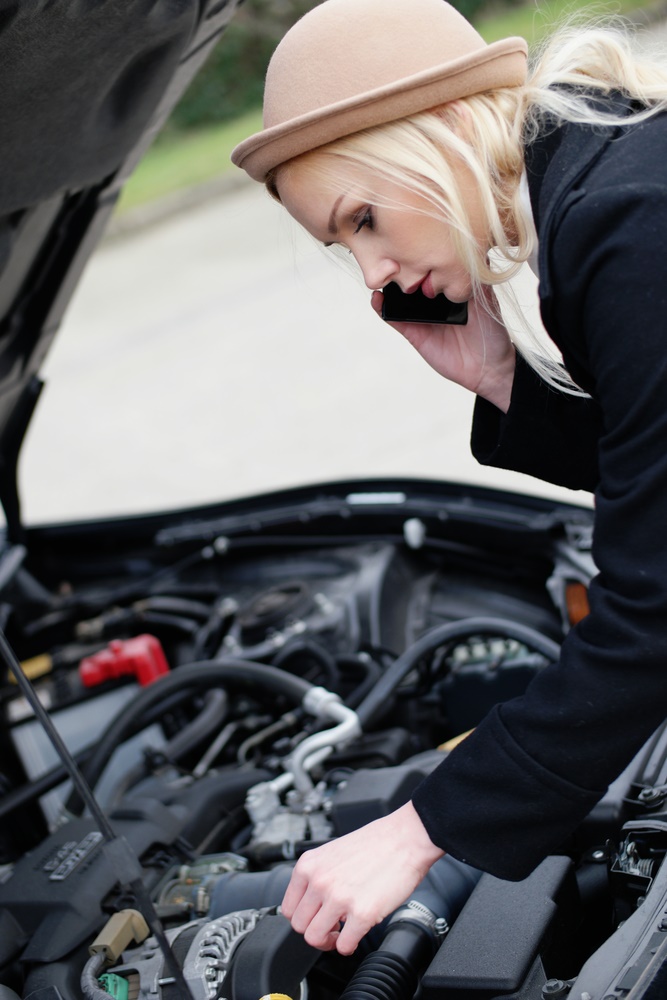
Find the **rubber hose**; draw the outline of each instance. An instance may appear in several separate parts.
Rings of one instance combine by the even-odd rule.
[[[225,691],[221,689],[212,689],[205,695],[203,707],[199,714],[168,742],[163,751],[167,759],[177,761],[201,744],[204,740],[216,732],[228,714],[229,700]]]
[[[250,687],[253,693],[264,691],[284,696],[299,706],[313,685],[303,679],[267,665],[230,657],[185,665],[158,679],[139,693],[132,703],[123,707],[112,720],[102,735],[96,748],[83,769],[84,776],[91,787],[95,787],[112,753],[124,740],[142,714],[176,691],[190,688],[194,691],[209,688],[230,686]],[[66,809],[74,815],[81,815],[84,806],[79,795],[74,791],[67,800]]]
[[[284,664],[293,658],[301,656],[313,659],[326,676],[329,689],[338,692],[340,681],[340,674],[334,657],[324,648],[312,640],[297,639],[286,645],[272,661],[274,666],[285,669]]]
[[[159,752],[166,762],[177,762],[206,739],[216,732],[227,715],[228,707],[228,697],[222,689],[211,689],[204,697],[204,705],[199,714],[179,732],[163,747],[159,748]],[[141,761],[124,775],[115,787],[111,797],[116,804],[126,792],[146,776],[148,769],[146,761]]]
[[[337,657],[337,664],[344,674],[350,668],[360,671],[363,675],[362,680],[345,701],[347,707],[354,709],[363,701],[379,680],[382,674],[382,668],[374,659],[351,655]]]
[[[531,628],[507,620],[482,617],[473,617],[433,628],[407,649],[388,669],[377,684],[356,710],[362,726],[365,730],[388,706],[390,698],[418,661],[427,653],[453,640],[471,636],[486,635],[501,636],[519,641],[551,661],[557,661],[561,650],[557,643]]]
[[[167,595],[151,595],[135,602],[134,609],[140,613],[147,612],[158,612],[193,618],[203,621],[207,621],[211,614],[210,606],[201,601]]]
[[[431,959],[435,949],[435,942],[429,939],[427,931],[419,925],[403,926],[399,929],[390,929],[380,950],[372,953],[363,960],[341,995],[339,1000],[404,1000],[415,995],[421,973]]]
[[[40,797],[68,780],[70,776],[65,766],[60,763],[39,777],[32,780],[26,784],[9,792],[0,799],[0,819],[16,810]],[[143,722],[125,736],[129,738],[137,732],[151,724],[166,711],[179,706],[188,696],[188,691],[173,693],[159,711],[148,709],[148,716]],[[80,768],[85,769],[85,763],[92,755],[95,749],[96,744],[87,746],[73,755],[76,762]]]

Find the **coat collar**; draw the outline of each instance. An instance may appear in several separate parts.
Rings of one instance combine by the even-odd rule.
[[[539,243],[540,298],[544,301],[550,294],[549,258],[552,229],[559,215],[559,211],[572,190],[597,161],[612,140],[620,134],[621,126],[598,126],[574,123],[546,126],[538,137],[525,148],[525,163],[530,197]],[[604,108],[608,113],[616,115],[630,115],[633,106],[628,99],[616,94],[604,100]]]

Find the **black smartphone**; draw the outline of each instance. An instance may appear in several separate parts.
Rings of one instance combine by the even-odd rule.
[[[453,303],[441,293],[431,299],[424,295],[421,289],[409,294],[402,292],[398,283],[392,282],[383,288],[384,299],[382,309],[382,318],[389,321],[413,322],[420,323],[466,325],[468,317],[467,303]]]

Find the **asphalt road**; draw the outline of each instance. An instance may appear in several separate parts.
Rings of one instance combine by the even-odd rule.
[[[20,486],[27,523],[172,508],[326,479],[392,475],[424,476],[480,483],[587,502],[587,494],[560,491],[527,477],[479,467],[468,452],[471,395],[436,376],[401,337],[375,317],[362,282],[299,231],[258,185],[249,185],[132,235],[104,243],[91,262],[45,366],[46,388],[27,437],[20,467]]]

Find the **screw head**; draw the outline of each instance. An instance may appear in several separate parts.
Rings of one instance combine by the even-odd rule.
[[[663,801],[664,797],[664,791],[658,788],[653,787],[649,787],[641,790],[638,797],[641,802],[646,805],[652,805]]]
[[[566,996],[570,989],[570,985],[561,979],[551,979],[546,982],[542,988],[542,997],[549,1000],[554,1000],[554,998],[561,998]]]

